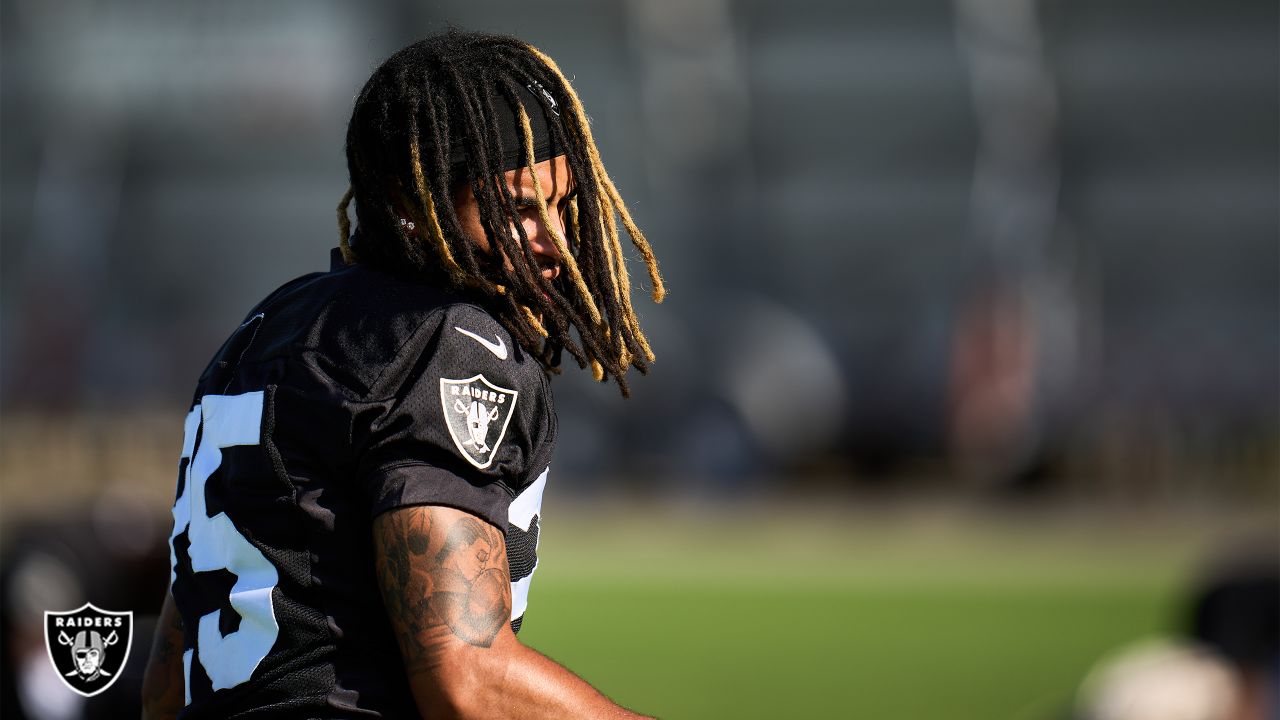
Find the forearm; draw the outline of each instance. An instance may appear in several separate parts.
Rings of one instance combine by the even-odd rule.
[[[167,592],[157,623],[150,656],[145,671],[142,692],[142,720],[170,720],[176,717],[185,704],[184,680],[181,659],[183,644],[183,632],[181,618],[173,604],[171,595]]]
[[[503,634],[492,647],[468,650],[464,658],[449,658],[450,665],[457,661],[471,670],[466,675],[455,677],[450,685],[440,686],[437,677],[427,683],[423,693],[415,692],[425,713],[427,708],[437,712],[441,706],[450,708],[456,718],[468,720],[472,718],[519,718],[523,720],[579,718],[607,718],[632,719],[644,717],[618,706],[578,676],[549,658],[522,644],[511,634]]]
[[[546,718],[640,718],[645,717],[618,706],[581,678],[549,658],[526,646],[516,643],[519,649],[506,677],[507,693],[510,697],[517,697],[525,707],[538,709],[536,713],[513,712],[513,717]],[[520,703],[513,706],[519,709]]]

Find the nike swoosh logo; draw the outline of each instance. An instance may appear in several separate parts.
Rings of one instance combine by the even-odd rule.
[[[506,360],[508,356],[507,349],[503,340],[499,337],[495,335],[496,343],[488,340],[474,333],[460,327],[455,326],[455,330],[477,341],[500,360]]]

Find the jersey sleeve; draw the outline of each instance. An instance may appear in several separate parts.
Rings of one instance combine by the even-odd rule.
[[[417,505],[442,505],[464,510],[505,529],[510,501],[548,465],[556,427],[545,374],[540,365],[515,345],[507,331],[487,313],[469,304],[444,307],[420,326],[375,384],[374,399],[352,423],[353,444],[358,450],[357,473],[374,515],[401,507]]]

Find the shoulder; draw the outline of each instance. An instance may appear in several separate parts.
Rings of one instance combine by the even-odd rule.
[[[530,414],[529,423],[552,412],[549,383],[542,365],[519,345],[504,326],[482,306],[459,301],[439,305],[408,340],[371,388],[369,400],[389,399],[397,403],[412,397],[415,390],[440,398],[435,404],[443,410],[447,418],[463,425],[485,420],[475,416],[484,412],[491,421],[499,415],[506,417],[513,407],[519,407],[518,415]]]
[[[356,264],[324,273],[316,273],[293,280],[270,294],[250,312],[238,333],[251,328],[254,336],[252,359],[267,361],[277,358],[297,359],[320,371],[354,399],[373,399],[396,394],[395,384],[427,355],[456,356],[460,364],[473,354],[481,353],[522,367],[527,359],[501,324],[485,308],[445,288],[405,279]]]
[[[523,367],[528,359],[493,315],[477,303],[445,288],[406,279],[357,264],[295,278],[273,291],[247,313],[242,324],[229,335],[200,378],[202,386],[234,367],[275,361],[300,362],[317,372],[339,393],[355,400],[394,396],[397,377],[403,378],[426,355],[441,355],[443,359],[455,358],[460,367],[474,354],[488,355],[497,361],[509,361],[512,367]]]
[[[314,315],[314,323],[300,345],[307,357],[324,370],[343,378],[357,395],[377,393],[379,381],[401,358],[414,352],[437,324],[442,310],[457,300],[451,293],[429,285],[410,282],[392,275],[355,265],[327,273],[325,279],[332,288],[323,308]]]
[[[352,444],[360,457],[359,475],[372,498],[375,513],[407,505],[439,504],[467,510],[500,526],[505,523],[507,504],[548,465],[555,442],[557,426],[549,384],[541,364],[517,345],[502,324],[481,306],[457,301],[438,305],[420,325],[372,385],[365,402],[353,403]]]
[[[457,296],[436,297],[432,303],[419,305],[409,311],[366,316],[367,327],[362,328],[362,341],[377,359],[368,366],[377,368],[377,377],[370,377],[366,398],[373,400],[401,395],[407,382],[460,380],[478,375],[511,388],[531,391],[545,384],[545,372],[539,362],[522,348],[492,313],[479,304]],[[385,343],[377,337],[386,332]],[[343,344],[350,348],[354,343],[349,340]]]

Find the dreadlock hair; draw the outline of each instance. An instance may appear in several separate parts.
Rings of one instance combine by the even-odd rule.
[[[406,47],[389,58],[373,74],[357,98],[345,141],[351,184],[337,207],[340,247],[347,262],[358,261],[394,272],[437,280],[455,288],[478,292],[517,342],[550,372],[557,372],[563,350],[601,381],[613,377],[624,396],[630,395],[624,375],[630,366],[645,374],[654,356],[630,301],[630,283],[618,227],[619,219],[646,265],[655,302],[662,302],[665,291],[654,254],[603,166],[580,99],[554,61],[535,48],[513,37],[451,30]],[[560,253],[564,271],[554,283],[543,277],[528,244],[515,202],[503,178],[504,141],[493,108],[506,102],[517,115],[521,137],[520,156],[532,175],[539,215]],[[554,231],[536,171],[530,112],[544,112],[553,145],[564,154],[577,193],[570,203],[564,237]],[[481,254],[462,229],[452,201],[454,190],[469,181],[490,247],[498,258]],[[401,219],[405,213],[426,238],[402,232]],[[353,246],[348,207],[354,200],[358,226]],[[459,173],[458,148],[465,152],[465,168]],[[533,97],[542,108],[525,107]]]

